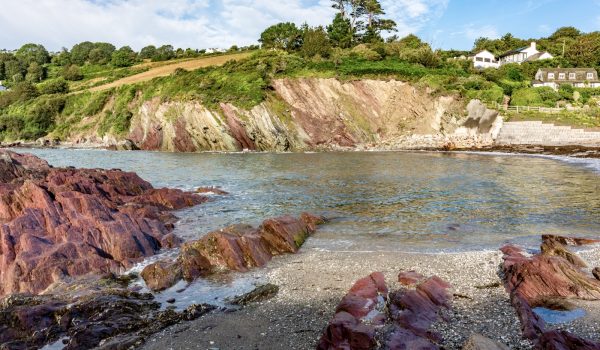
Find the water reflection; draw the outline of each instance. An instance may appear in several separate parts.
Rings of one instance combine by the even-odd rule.
[[[207,204],[183,211],[178,215],[182,218],[176,233],[191,240],[209,231],[234,223],[244,222],[256,224],[266,217],[310,211],[325,213],[336,218],[307,243],[309,248],[348,250],[450,251],[468,249],[494,249],[509,240],[532,246],[538,245],[538,236],[543,233],[595,236],[600,232],[600,177],[585,167],[547,158],[494,155],[390,152],[384,153],[294,154],[183,154],[65,150],[31,150],[36,154],[59,166],[118,168],[137,172],[155,185],[191,189],[201,186],[220,186],[233,194]]]

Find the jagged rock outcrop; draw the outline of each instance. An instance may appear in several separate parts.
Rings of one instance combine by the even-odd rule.
[[[317,225],[324,223],[325,219],[304,212],[298,219],[291,216],[287,216],[266,220],[257,228],[247,225],[235,225],[208,234],[199,240],[186,243],[182,245],[179,257],[174,261],[160,261],[147,266],[141,274],[149,288],[156,291],[164,290],[172,286],[182,279],[192,281],[200,277],[220,271],[226,271],[230,270],[244,272],[252,268],[263,266],[275,256],[290,253],[296,253],[308,237],[315,232]]]
[[[161,311],[160,305],[151,294],[142,294],[125,289],[126,281],[110,276],[95,280],[89,280],[82,284],[68,285],[51,295],[33,296],[20,294],[8,296],[0,299],[0,349],[37,349],[64,338],[64,349],[71,350],[90,349],[99,347],[103,349],[126,349],[141,345],[146,337],[176,323],[186,320],[193,320],[214,309],[208,305],[192,305],[182,312],[170,310]]]
[[[556,304],[556,300],[568,298],[575,298],[587,300],[600,300],[600,281],[591,277],[580,268],[586,264],[577,256],[567,249],[566,245],[579,245],[597,243],[595,240],[581,239],[544,235],[541,253],[531,256],[519,247],[508,245],[501,249],[504,254],[504,261],[502,268],[504,275],[506,288],[510,295],[511,302],[520,319],[524,337],[533,341],[536,349],[579,349],[596,350],[600,349],[600,344],[579,337],[566,331],[558,330],[547,330],[544,321],[533,311],[533,307],[551,307]]]
[[[37,157],[0,150],[0,166],[2,177],[0,184],[0,295],[24,292],[38,294],[54,283],[74,277],[95,273],[120,272],[146,257],[153,255],[164,247],[173,247],[180,244],[180,240],[171,233],[175,218],[169,211],[199,204],[208,199],[199,195],[171,189],[156,189],[133,173],[114,170],[53,168]]]
[[[350,349],[355,350],[386,349],[439,349],[438,343],[442,340],[440,335],[430,330],[431,325],[439,320],[439,313],[442,308],[449,308],[451,296],[448,292],[449,284],[436,277],[428,278],[417,284],[415,289],[403,288],[390,293],[386,284],[383,274],[377,272],[356,282],[337,307],[335,315],[326,328],[317,347],[320,350]]]

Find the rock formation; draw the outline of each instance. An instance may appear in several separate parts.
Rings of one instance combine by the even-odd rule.
[[[174,247],[181,243],[171,232],[175,218],[169,211],[200,204],[208,199],[199,195],[170,189],[156,189],[135,174],[116,170],[53,168],[37,157],[0,150],[0,295],[24,292],[38,294],[54,283],[74,277],[95,273],[121,272],[144,258],[155,254],[163,247]]]
[[[437,277],[428,278],[417,284],[415,289],[402,288],[390,293],[382,273],[375,273],[356,282],[337,307],[335,315],[326,328],[316,349],[322,350],[345,349],[359,350],[378,349],[439,349],[440,335],[430,330],[431,325],[439,320],[439,313],[442,308],[448,308],[451,297],[447,289],[451,286]]]
[[[288,253],[296,253],[308,237],[315,232],[317,225],[324,223],[324,218],[305,213],[298,219],[287,216],[267,220],[257,229],[247,225],[235,225],[208,234],[199,240],[182,244],[180,256],[174,261],[160,261],[147,266],[141,274],[149,288],[156,291],[167,289],[183,278],[187,281],[192,281],[198,278],[215,272],[232,270],[243,272],[255,267],[263,266],[275,256]]]
[[[510,295],[511,302],[517,313],[521,322],[524,337],[533,341],[537,349],[600,349],[600,344],[582,339],[571,333],[559,330],[547,330],[544,321],[533,311],[533,307],[553,307],[558,299],[575,298],[589,300],[600,300],[600,281],[591,277],[580,268],[586,265],[577,255],[568,250],[567,245],[579,245],[597,243],[595,240],[577,239],[546,235],[543,239],[541,253],[530,256],[518,247],[510,245],[506,246],[501,249],[504,254],[504,262],[502,266],[506,288]]]
[[[126,349],[141,345],[146,337],[180,321],[196,319],[215,308],[207,305],[193,305],[180,313],[170,310],[161,311],[159,303],[154,301],[152,294],[142,294],[125,289],[124,285],[128,281],[121,281],[113,276],[109,276],[96,280],[88,280],[83,284],[73,284],[54,291],[53,295],[31,296],[21,294],[8,296],[0,300],[0,349],[28,349],[39,348],[54,342],[62,342],[65,350],[81,350],[95,348],[101,345],[101,349]],[[93,288],[94,284],[103,288]]]

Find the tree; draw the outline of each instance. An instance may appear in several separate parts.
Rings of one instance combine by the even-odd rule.
[[[69,86],[67,82],[64,78],[59,78],[55,79],[49,80],[39,85],[39,89],[41,94],[63,94],[69,92]]]
[[[332,24],[327,27],[328,36],[333,46],[343,48],[349,48],[352,43],[354,34],[351,29],[350,21],[346,18],[339,12],[335,17]]]
[[[29,66],[27,70],[26,76],[26,80],[33,83],[38,83],[45,79],[46,73],[46,72],[45,68],[36,62],[32,62]]]
[[[20,61],[16,59],[12,59],[4,62],[4,74],[6,79],[12,82],[19,82],[23,81],[26,73],[26,71]]]
[[[570,38],[574,39],[582,35],[582,32],[576,28],[571,26],[567,27],[562,27],[556,30],[549,38],[553,40],[557,40],[565,38]]]
[[[74,45],[71,51],[71,63],[76,64],[81,66],[85,64],[89,57],[90,51],[94,49],[94,43],[87,41]]]
[[[176,56],[175,55],[174,49],[172,45],[163,45],[156,50],[155,53],[152,57],[152,61],[164,61],[172,59]]]
[[[124,46],[119,49],[112,54],[111,64],[116,67],[129,67],[133,65],[137,59],[137,54],[128,46]]]
[[[141,49],[139,56],[142,59],[151,59],[156,53],[156,47],[152,45],[150,45]]]
[[[328,57],[331,50],[331,45],[329,39],[325,30],[322,26],[311,28],[307,27],[304,28],[302,38],[302,46],[300,50],[301,54],[305,57],[309,57],[310,58],[319,55],[322,57]]]
[[[47,50],[41,45],[29,43],[24,45],[15,53],[15,57],[22,62],[25,66],[29,66],[30,64],[35,62],[40,66],[50,62],[50,56]]]
[[[566,53],[565,57],[574,65],[580,67],[600,66],[600,32],[594,32],[580,36],[576,39]]]
[[[59,66],[66,66],[71,64],[71,55],[67,49],[66,48],[62,48],[61,52],[53,57],[52,60],[53,63]]]
[[[263,48],[270,49],[279,49],[289,51],[293,51],[299,48],[301,45],[302,32],[298,29],[294,23],[286,22],[288,23],[280,23],[267,28],[261,35],[259,42],[262,44]]]
[[[89,52],[88,61],[93,64],[97,64],[102,65],[108,64],[112,59],[112,55],[116,49],[114,45],[107,43],[94,43],[94,48]]]

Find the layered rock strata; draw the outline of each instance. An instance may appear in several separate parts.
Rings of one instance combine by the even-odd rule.
[[[182,244],[180,256],[174,261],[160,261],[147,266],[141,274],[149,288],[156,291],[164,290],[172,286],[182,279],[192,281],[200,277],[217,272],[230,270],[244,272],[252,268],[263,266],[271,260],[273,256],[291,253],[296,253],[308,237],[314,233],[318,225],[324,223],[325,219],[304,212],[299,218],[287,216],[266,220],[257,229],[247,225],[235,225],[208,234],[199,240]]]
[[[0,150],[0,296],[15,293],[39,294],[54,283],[89,274],[120,273],[146,257],[156,254],[160,249],[178,246],[181,242],[172,232],[176,218],[170,211],[196,205],[206,201],[207,197],[172,189],[155,189],[148,183],[135,174],[118,170],[54,168],[37,157]]]
[[[390,293],[382,273],[374,273],[356,282],[337,307],[335,315],[326,328],[317,347],[320,350],[348,349],[357,350],[380,349],[440,349],[439,344],[442,340],[440,335],[429,328],[440,319],[440,310],[450,307],[451,296],[448,291],[450,285],[437,277],[425,278],[413,272],[402,277],[402,284],[407,286]]]
[[[569,332],[561,330],[548,330],[544,321],[532,309],[536,307],[543,307],[554,308],[567,299],[600,300],[600,282],[581,269],[587,264],[568,249],[566,245],[579,245],[595,243],[599,241],[584,239],[577,239],[547,235],[543,239],[541,253],[532,256],[528,254],[521,248],[510,245],[503,247],[504,259],[502,267],[506,288],[510,295],[511,301],[520,319],[524,337],[533,341],[537,349],[600,349],[600,344],[579,337]]]

